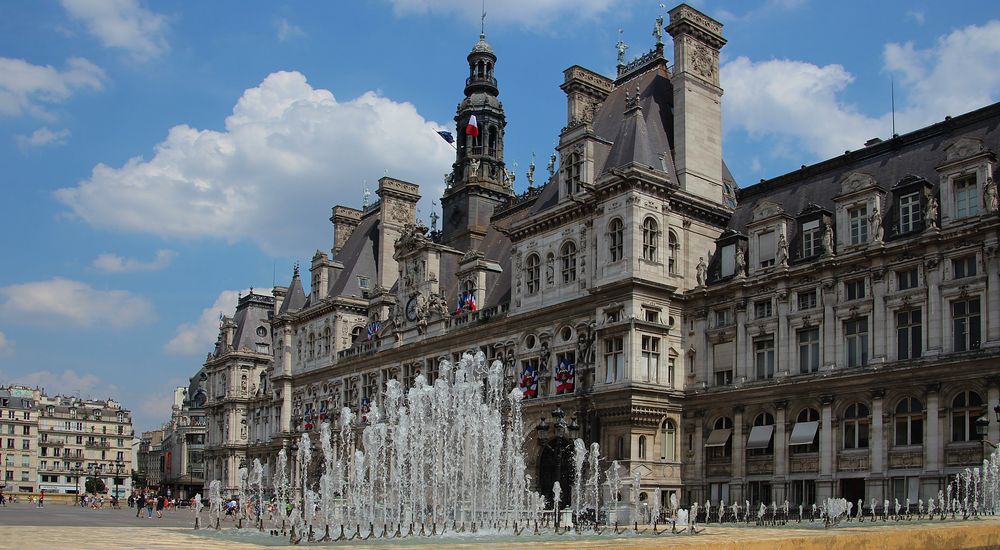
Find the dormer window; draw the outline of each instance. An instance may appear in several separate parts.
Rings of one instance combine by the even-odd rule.
[[[957,218],[973,216],[979,214],[979,208],[978,193],[976,175],[972,174],[954,180],[955,214]]]
[[[909,233],[918,229],[921,218],[921,213],[920,196],[916,191],[899,197],[899,233],[904,234]]]
[[[850,234],[850,245],[856,245],[869,242],[869,231],[867,206],[859,206],[861,207],[850,208],[848,211]]]
[[[582,155],[578,153],[571,153],[567,160],[565,172],[566,178],[566,195],[572,195],[581,192],[581,187],[583,163]]]
[[[360,289],[366,290],[370,288],[370,278],[362,276],[358,276],[358,285]]]
[[[820,220],[817,219],[803,223],[802,228],[802,257],[807,258],[818,255],[822,252],[822,231],[820,227]]]
[[[761,268],[772,267],[775,263],[775,251],[777,239],[777,235],[775,231],[768,231],[758,235],[758,253],[759,265]]]

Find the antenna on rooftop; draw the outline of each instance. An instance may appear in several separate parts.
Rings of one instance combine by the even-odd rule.
[[[894,94],[894,77],[890,76],[890,84],[891,106],[891,112],[892,130],[891,137],[896,137],[895,122]]]
[[[485,37],[485,23],[486,13],[485,4],[485,0],[482,0],[481,24],[481,37]]]

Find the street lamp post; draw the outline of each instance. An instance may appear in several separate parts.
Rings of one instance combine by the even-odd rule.
[[[551,427],[546,421],[545,416],[541,419],[536,429],[538,431],[540,444],[543,444],[548,435],[550,428],[554,431],[555,438],[553,442],[556,452],[556,480],[562,483],[562,470],[563,456],[565,452],[566,441],[578,432],[579,426],[576,421],[576,416],[571,417],[571,421],[567,423],[565,417],[565,413],[558,405],[551,413],[553,421]],[[555,522],[555,527],[558,532],[560,524],[560,512],[554,501]]]
[[[123,468],[124,464],[120,461],[116,461],[114,465],[115,467],[115,475],[114,479],[115,485],[115,489],[113,502],[117,504],[119,497],[119,490],[120,478]]]
[[[981,437],[981,441],[995,449],[997,449],[997,444],[992,443],[988,439],[989,422],[988,413],[985,413],[975,420],[977,434]],[[1000,405],[998,405],[993,408],[997,422],[1000,422]]]
[[[83,469],[77,466],[72,466],[74,467],[70,467],[70,471],[74,474],[74,476],[76,487],[76,496],[79,500],[80,495],[79,478],[81,473],[83,473]]]

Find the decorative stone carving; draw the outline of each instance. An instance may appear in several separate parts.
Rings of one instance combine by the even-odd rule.
[[[699,262],[696,267],[696,275],[697,285],[700,287],[705,286],[707,279],[707,266],[705,262],[704,257],[699,257]]]
[[[747,265],[746,264],[744,251],[741,245],[737,244],[735,254],[735,275],[739,278],[745,277]]]
[[[946,160],[949,161],[956,160],[968,157],[983,151],[984,147],[982,140],[974,138],[964,137],[958,139],[953,143],[949,145],[945,148]]]
[[[876,204],[869,218],[869,224],[871,229],[872,237],[874,243],[882,243],[884,238],[884,230],[882,220],[882,216]]]
[[[926,210],[924,214],[925,230],[938,230],[938,220],[939,208],[937,198],[928,193]]]
[[[479,159],[474,157],[475,158],[471,158],[469,163],[470,169],[469,175],[478,177],[479,175],[480,164],[481,162]]]
[[[823,244],[824,246],[824,255],[829,256],[835,256],[835,247],[834,230],[832,224],[827,220],[824,224]]]
[[[1000,197],[998,197],[997,185],[991,176],[989,179],[988,177],[984,189],[984,205],[987,213],[996,214],[1000,209]]]
[[[779,266],[787,267],[788,263],[788,243],[784,233],[781,233],[777,244],[776,259]]]

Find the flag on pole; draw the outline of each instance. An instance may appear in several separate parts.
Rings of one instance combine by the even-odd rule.
[[[436,133],[443,139],[450,144],[454,144],[454,138],[451,132],[447,131],[437,131]]]
[[[381,323],[378,321],[372,321],[367,328],[367,339],[370,341],[378,338],[381,327]]]
[[[476,118],[474,114],[471,114],[466,129],[466,134],[473,137],[479,137],[479,130]]]
[[[474,293],[468,292],[467,294],[466,305],[470,311],[476,312],[478,308],[476,298]]]

